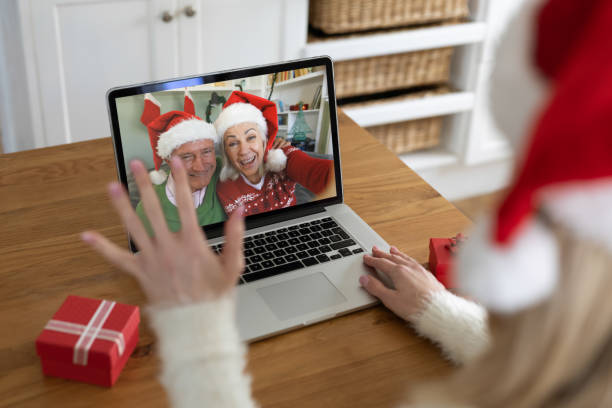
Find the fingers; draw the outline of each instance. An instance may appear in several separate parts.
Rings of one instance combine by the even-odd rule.
[[[181,233],[184,234],[192,239],[197,235],[201,238],[201,230],[198,224],[190,188],[188,183],[186,171],[181,160],[175,156],[171,161],[171,168],[176,188],[176,193],[177,207],[181,224]]]
[[[122,185],[118,183],[111,183],[108,188],[108,190],[112,204],[122,220],[127,230],[133,238],[141,251],[149,252],[152,247],[152,242],[145,230],[140,219],[136,214]]]
[[[400,265],[385,258],[374,257],[369,255],[364,255],[363,259],[365,264],[374,268],[384,273],[390,277],[395,282],[395,278],[398,274]]]
[[[360,283],[368,293],[380,299],[383,303],[387,304],[395,294],[395,291],[386,287],[381,281],[374,277],[369,275],[362,275],[359,279]]]
[[[168,230],[165,218],[162,211],[158,197],[154,190],[144,165],[139,160],[135,160],[130,163],[130,167],[136,180],[145,212],[150,223],[154,231],[157,240],[165,242],[170,234]]]
[[[82,240],[88,244],[97,252],[110,262],[112,264],[133,276],[139,280],[143,278],[133,255],[126,250],[122,249],[98,233],[90,231],[86,231],[81,234]]]
[[[272,149],[282,148],[288,145],[289,144],[285,139],[278,137],[276,137],[273,142]]]
[[[413,266],[413,264],[408,262],[406,259],[397,255],[391,254],[384,251],[375,246],[372,249],[372,254],[374,257],[383,258],[387,259],[394,263],[409,266]]]
[[[225,224],[225,236],[226,240],[223,248],[222,257],[224,266],[236,275],[231,278],[236,278],[244,269],[245,261],[243,251],[243,240],[245,227],[243,214],[245,209],[241,206],[233,212],[229,219]]]
[[[418,262],[409,256],[402,252],[396,247],[391,245],[390,249],[390,253],[392,254],[400,257],[406,261],[413,264],[418,264]]]

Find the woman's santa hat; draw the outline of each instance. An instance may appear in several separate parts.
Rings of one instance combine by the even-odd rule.
[[[500,45],[499,56],[506,54],[511,50],[521,52],[532,51],[529,61],[516,54],[514,70],[525,72],[525,77],[513,77],[512,87],[529,87],[537,70],[544,93],[538,100],[543,102],[535,119],[522,133],[530,135],[513,184],[493,219],[478,225],[459,257],[457,272],[457,284],[460,291],[474,298],[493,311],[504,313],[512,313],[543,301],[554,291],[559,278],[560,256],[556,234],[536,215],[539,210],[557,224],[565,227],[579,238],[594,241],[612,253],[612,42],[600,40],[612,37],[612,2],[605,0],[590,1],[574,0],[527,1],[519,20],[510,23],[510,31]],[[517,123],[512,117],[521,117],[522,100],[515,100],[512,109],[499,110],[499,105],[509,106],[507,95],[492,99],[492,107],[501,130],[509,130],[504,124]],[[492,89],[508,85],[503,77],[493,74]],[[529,29],[529,35],[511,33],[513,29]],[[521,67],[521,60],[525,60],[525,67]],[[528,65],[535,71],[529,72]]]
[[[164,160],[169,160],[174,150],[179,147],[187,143],[202,140],[212,140],[214,144],[218,143],[218,138],[214,126],[204,121],[195,115],[190,113],[179,111],[170,111],[154,119],[147,124],[155,167],[155,171],[150,172],[151,181],[155,184],[161,184],[166,180],[167,174],[160,167]]]
[[[278,131],[278,121],[276,105],[267,99],[240,91],[233,91],[224,106],[222,111],[215,122],[215,127],[220,141],[223,141],[224,134],[230,128],[238,124],[249,122],[258,125],[263,132],[266,145],[264,159],[266,170],[274,172],[281,172],[286,166],[287,157],[281,149],[272,149],[273,143]],[[227,158],[224,147],[222,148],[224,163],[221,175],[222,180],[229,178],[235,179],[238,174]]]

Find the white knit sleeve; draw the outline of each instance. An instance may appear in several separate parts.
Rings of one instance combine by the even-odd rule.
[[[487,320],[487,312],[482,306],[455,295],[445,290],[432,293],[425,309],[411,320],[416,331],[421,335],[428,338],[440,346],[445,356],[456,364],[462,364],[477,356],[487,348],[490,341]]]
[[[207,407],[252,407],[257,406],[251,397],[250,378],[244,373],[245,363],[245,347],[239,339],[234,316],[235,304],[234,299],[228,296],[215,301],[168,308],[152,307],[148,309],[151,324],[157,335],[159,343],[158,347],[162,363],[161,382],[165,388],[173,407],[178,408]]]

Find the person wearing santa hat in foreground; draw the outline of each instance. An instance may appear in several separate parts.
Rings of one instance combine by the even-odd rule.
[[[176,183],[171,172],[168,176],[160,167],[163,162],[168,163],[172,157],[177,157],[182,160],[187,170],[189,184],[199,224],[204,225],[222,222],[226,219],[225,214],[216,194],[216,187],[221,167],[221,159],[216,156],[215,148],[218,138],[213,125],[208,123],[191,113],[180,111],[170,111],[146,122],[154,155],[155,170],[150,172],[150,177],[155,185],[154,190],[160,201],[161,207],[166,219],[169,229],[174,232],[178,231],[181,225],[176,200]],[[145,209],[141,200],[136,207],[136,212],[140,217],[149,233],[153,235],[153,230],[146,216]]]
[[[331,178],[332,161],[328,160],[312,158],[297,148],[288,145],[280,149],[273,148],[278,128],[276,105],[267,99],[239,91],[233,91],[215,122],[215,126],[222,145],[223,166],[217,188],[219,198],[228,216],[242,204],[245,208],[245,215],[251,215],[296,205],[295,188],[297,182],[317,195],[326,188]]]
[[[528,135],[518,149],[524,152],[508,195],[494,215],[478,224],[460,253],[456,282],[459,290],[480,303],[475,303],[448,292],[419,264],[395,248],[386,251],[375,248],[363,261],[388,275],[395,284],[392,290],[371,275],[359,278],[364,288],[412,325],[416,332],[438,344],[450,360],[463,366],[448,378],[413,388],[410,404],[415,407],[612,407],[612,303],[610,299],[612,277],[612,63],[612,23],[612,2],[605,0],[527,0],[500,43],[492,83],[493,90],[506,89],[491,101],[497,123],[510,136]],[[235,282],[244,265],[240,244],[244,226],[240,218],[241,206],[226,224],[226,259],[212,255],[192,215],[184,220],[193,236],[166,236],[156,243],[129,222],[132,210],[119,185],[112,186],[111,196],[130,231],[149,251],[138,261],[97,233],[85,233],[82,238],[111,261],[139,279],[153,306],[148,311],[158,337],[163,368],[161,380],[174,407],[197,407],[204,402],[214,407],[254,407],[248,377],[245,373],[245,348],[239,341],[233,314]],[[187,215],[194,213],[180,161],[172,163],[177,169],[177,186],[183,191],[179,205]],[[148,181],[142,168],[136,168],[140,188],[146,189]],[[199,241],[199,253],[185,244]],[[165,256],[170,249],[184,251]],[[163,264],[171,258],[176,264]]]

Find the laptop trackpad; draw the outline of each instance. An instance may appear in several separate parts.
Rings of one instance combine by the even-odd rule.
[[[345,302],[347,300],[328,279],[323,273],[319,272],[314,274],[268,286],[257,289],[257,291],[279,320],[283,320],[314,312]]]

